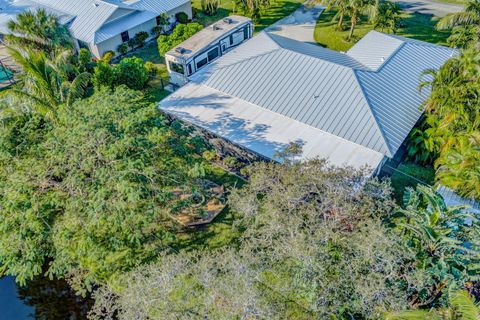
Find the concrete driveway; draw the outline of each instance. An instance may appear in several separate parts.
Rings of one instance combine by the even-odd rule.
[[[314,31],[316,23],[320,15],[324,11],[324,6],[317,5],[312,7],[310,6],[303,5],[293,13],[265,29],[265,31],[285,37],[308,43],[317,44],[314,39]]]
[[[418,12],[424,14],[428,14],[433,15],[439,17],[443,17],[450,13],[459,12],[463,10],[463,6],[454,4],[443,3],[427,0],[395,0],[405,11],[414,12]]]

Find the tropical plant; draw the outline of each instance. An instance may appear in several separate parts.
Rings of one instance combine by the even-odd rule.
[[[203,12],[207,15],[211,16],[216,14],[218,10],[219,4],[220,6],[220,1],[218,0],[201,0],[201,7]]]
[[[447,15],[440,20],[437,25],[437,29],[441,30],[450,29],[454,29],[454,34],[449,38],[449,42],[456,45],[460,44],[461,47],[478,46],[480,41],[480,0],[469,0],[464,7],[464,11]]]
[[[415,190],[409,189],[405,192],[404,201],[404,208],[398,209],[391,219],[395,229],[405,240],[407,245],[416,253],[415,262],[417,268],[424,269],[430,277],[423,278],[423,283],[409,283],[408,287],[411,295],[411,306],[418,307],[427,307],[432,305],[444,296],[446,292],[463,288],[467,281],[477,281],[480,270],[480,224],[474,215],[469,213],[465,207],[447,207],[442,197],[430,188],[419,184]]]
[[[23,72],[20,76],[20,85],[6,92],[6,94],[10,94],[29,101],[37,112],[43,115],[51,118],[55,118],[59,108],[62,105],[69,107],[77,100],[84,96],[91,77],[89,72],[77,73],[74,66],[70,64],[73,54],[69,49],[56,54],[54,60],[48,58],[45,53],[28,50],[22,52],[11,47],[8,49],[11,56],[21,67]]]
[[[45,51],[47,55],[52,53],[59,48],[73,48],[72,38],[67,27],[59,23],[58,18],[53,14],[48,13],[43,8],[36,11],[28,10],[17,15],[15,20],[10,20],[7,25],[11,33],[5,36],[6,42],[19,48],[41,51]]]
[[[450,37],[447,39],[447,43],[452,47],[466,49],[480,42],[480,26],[472,25],[467,26],[457,26],[453,28]]]
[[[324,3],[326,6],[326,10],[335,10],[335,14],[333,18],[332,19],[333,22],[337,22],[337,27],[336,25],[337,30],[343,30],[344,26],[343,27],[345,17],[348,16],[349,12],[349,8],[350,0],[329,0]]]
[[[439,30],[450,29],[454,27],[459,26],[480,25],[480,0],[470,0],[465,4],[464,11],[450,14],[446,16],[439,20],[437,27]]]
[[[385,319],[388,320],[478,320],[480,317],[480,309],[469,295],[468,291],[457,291],[449,295],[448,307],[438,309],[426,310],[416,310],[404,311],[396,313],[388,314]]]
[[[377,12],[373,19],[373,23],[374,29],[380,28],[381,31],[387,30],[391,32],[395,33],[399,27],[401,20],[401,10],[400,6],[396,3],[389,1],[383,1],[378,4],[377,8]]]
[[[410,133],[407,140],[407,159],[419,164],[426,165],[433,165],[433,163],[438,156],[436,153],[435,141],[432,136],[434,135],[434,129],[429,127],[423,120],[421,125],[413,129]]]
[[[429,128],[429,136],[434,140],[434,152],[438,153],[438,159],[435,165],[442,168],[437,176],[438,182],[450,186],[461,194],[473,196],[478,199],[479,195],[476,180],[471,181],[471,177],[476,177],[478,165],[475,161],[475,155],[478,149],[477,137],[480,130],[480,116],[478,112],[480,105],[480,55],[479,49],[471,48],[447,61],[439,70],[430,70],[426,72],[427,80],[422,83],[421,87],[430,86],[432,90],[430,95],[426,102],[426,122]],[[455,182],[454,179],[462,179]]]
[[[374,20],[377,12],[377,7],[378,3],[374,0],[350,0],[348,7],[348,14],[350,18],[350,30],[347,37],[347,41],[351,41],[354,35],[354,31],[357,25],[361,15],[367,15],[370,19]]]
[[[469,199],[480,199],[480,130],[470,134],[458,136],[455,140],[455,143],[449,148],[443,151],[436,162],[437,170],[436,178],[444,185],[452,189],[456,190],[458,194]]]

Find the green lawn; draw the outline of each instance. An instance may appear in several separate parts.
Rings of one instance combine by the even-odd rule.
[[[349,42],[346,39],[349,31],[348,29],[348,20],[344,26],[346,30],[340,31],[335,30],[336,24],[331,21],[336,12],[331,11],[322,13],[317,23],[314,34],[315,40],[322,46],[338,51],[346,51],[352,47],[355,43],[373,29],[373,25],[369,24],[366,17],[362,17],[360,22],[354,33],[354,40]],[[448,31],[438,31],[434,28],[439,18],[428,15],[417,13],[404,13],[402,22],[403,26],[397,33],[398,35],[417,39],[442,45],[446,45],[446,40],[450,34]]]
[[[434,2],[443,3],[451,4],[464,5],[466,1],[464,0],[434,0]]]
[[[270,7],[263,12],[260,20],[255,25],[255,32],[258,32],[279,20],[289,15],[297,9],[305,0],[273,0]],[[201,12],[201,0],[193,0],[192,3],[193,7],[199,11],[196,18],[198,22],[206,26],[211,24],[231,14],[245,15],[242,11],[236,9],[233,0],[226,0],[222,1],[216,15],[212,16],[207,16]]]
[[[391,177],[391,182],[394,192],[394,196],[397,201],[397,203],[402,204],[403,196],[406,188],[409,187],[415,188],[419,183],[430,185],[434,185],[435,175],[435,170],[431,167],[426,167],[413,163],[403,163],[398,166],[397,171],[394,172]]]

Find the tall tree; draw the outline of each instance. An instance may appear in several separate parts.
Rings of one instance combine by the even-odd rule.
[[[101,91],[66,108],[59,109],[56,125],[35,121],[17,121],[15,126],[1,128],[0,133],[0,234],[0,273],[14,276],[21,283],[43,272],[41,267],[46,266],[49,275],[68,278],[77,290],[89,290],[94,283],[115,283],[118,275],[142,263],[150,261],[166,248],[174,235],[169,216],[165,214],[174,200],[171,192],[173,188],[195,186],[188,176],[189,170],[196,160],[191,156],[197,145],[188,135],[181,135],[172,130],[154,106],[145,101],[141,93],[121,86],[115,92]]]
[[[349,11],[348,9],[348,14],[350,18],[350,30],[347,39],[349,41],[351,41],[353,37],[355,29],[360,19],[361,15],[367,15],[370,19],[374,19],[377,11],[378,1],[372,0],[350,0],[348,5]]]
[[[60,24],[57,17],[53,14],[48,13],[43,8],[36,11],[26,11],[18,14],[15,20],[9,20],[8,27],[12,33],[6,36],[7,43],[23,48],[28,48],[33,50],[44,51],[48,54],[53,53],[58,47],[67,48],[72,48],[72,38],[68,29],[65,25]]]

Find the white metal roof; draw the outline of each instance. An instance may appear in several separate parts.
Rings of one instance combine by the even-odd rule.
[[[302,145],[302,159],[308,159],[318,157],[328,159],[332,164],[352,166],[356,168],[368,167],[377,168],[384,158],[383,154],[364,147],[277,113],[250,103],[237,97],[229,95],[205,85],[190,82],[161,102],[161,109],[185,121],[200,127],[238,145],[262,155],[273,160],[276,153],[283,150],[290,142],[296,142]]]
[[[39,8],[46,8],[51,12],[61,17],[64,16],[70,17],[70,21],[69,28],[75,38],[88,43],[98,43],[118,34],[128,29],[128,25],[140,24],[162,13],[167,12],[177,7],[187,3],[191,0],[138,0],[134,1],[108,0],[0,0],[0,5],[10,10],[0,12],[0,29],[3,22],[2,32],[9,32],[6,28],[6,24],[9,20],[14,19],[17,14],[26,10],[35,10]],[[131,10],[131,15],[108,23],[108,21],[119,9],[128,11]],[[100,30],[100,34],[97,36],[96,32]]]
[[[237,142],[235,134],[224,131],[218,114],[211,111],[226,108],[223,101],[234,99],[237,108],[251,110],[247,113],[235,113],[236,121],[248,123],[256,120],[257,115],[279,115],[283,120],[278,124],[262,123],[270,128],[279,128],[278,136],[269,136],[269,142],[285,139],[280,126],[312,127],[311,135],[302,137],[306,145],[314,146],[320,138],[332,141],[349,141],[352,150],[369,150],[376,163],[378,154],[392,157],[420,117],[422,104],[430,90],[418,91],[421,75],[424,70],[438,68],[456,52],[452,49],[422,42],[372,31],[347,53],[340,53],[317,46],[263,32],[228,53],[192,76],[188,86],[180,89],[161,103],[161,108],[191,122],[199,125],[215,133]],[[365,157],[356,152],[344,154],[344,160],[336,163],[365,164]],[[327,149],[313,150],[304,156],[319,155],[328,156],[332,153]],[[271,155],[265,146],[261,153],[267,156]],[[206,109],[198,107],[204,102],[210,107]],[[297,135],[292,135],[290,141],[295,141]],[[319,135],[316,140],[313,131]],[[197,93],[189,97],[187,93]],[[210,116],[211,125],[207,124]],[[229,117],[223,116],[226,122]]]
[[[355,47],[346,54],[263,32],[207,67],[202,71],[191,77],[192,81],[199,82],[223,92],[351,141],[389,156],[393,156],[421,115],[421,105],[430,92],[428,90],[418,91],[422,71],[438,68],[457,51],[452,49],[372,31],[358,44],[362,51]]]

